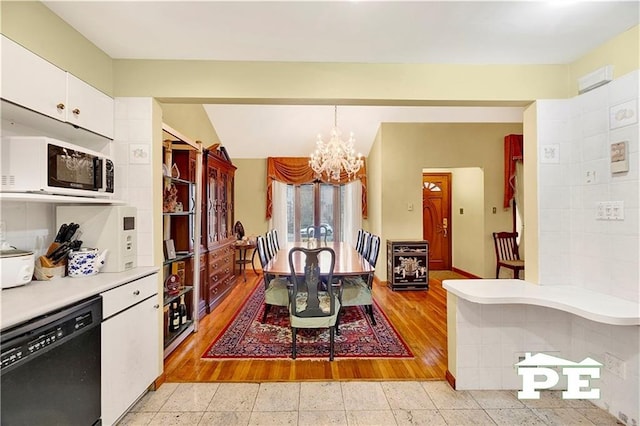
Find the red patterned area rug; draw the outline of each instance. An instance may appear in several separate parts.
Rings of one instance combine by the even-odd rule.
[[[213,342],[203,355],[203,359],[250,359],[291,358],[291,332],[288,311],[285,307],[272,306],[264,324],[262,320],[264,309],[264,286],[260,282],[233,319]],[[344,307],[340,317],[340,335],[335,336],[335,357],[386,358],[413,358],[413,354],[378,305],[374,301],[375,326],[371,324],[369,315],[365,315],[362,307]],[[329,353],[329,329],[299,329],[297,339],[297,358],[326,358]]]

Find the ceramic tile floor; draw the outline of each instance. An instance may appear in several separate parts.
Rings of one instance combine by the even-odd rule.
[[[165,383],[156,391],[148,393],[128,412],[119,425],[299,425],[454,425],[458,426],[469,425],[620,425],[615,418],[588,401],[562,400],[559,390],[543,392],[540,400],[518,401],[515,391],[454,391],[443,381],[419,381],[365,382],[346,382],[215,383]]]

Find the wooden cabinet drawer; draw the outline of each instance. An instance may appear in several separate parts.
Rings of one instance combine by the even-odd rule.
[[[154,274],[123,285],[102,293],[103,303],[103,317],[105,319],[138,303],[153,295],[158,293],[158,288],[157,275]]]

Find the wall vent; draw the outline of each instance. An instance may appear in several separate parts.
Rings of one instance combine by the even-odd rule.
[[[594,71],[579,78],[578,79],[578,87],[579,95],[589,91],[601,86],[613,80],[613,65],[607,65]]]

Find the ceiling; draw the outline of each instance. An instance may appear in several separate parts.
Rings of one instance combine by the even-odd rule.
[[[225,1],[55,1],[42,2],[50,9],[114,59],[184,59],[253,61],[486,64],[563,64],[570,63],[614,36],[638,24],[640,14],[638,1],[474,1]],[[233,158],[263,158],[269,155],[308,155],[313,148],[317,133],[327,135],[334,121],[334,107],[330,105],[206,105],[204,106],[219,137]],[[344,106],[338,107],[338,124],[344,132],[354,131],[356,140],[356,149],[367,155],[381,121],[477,121],[477,115],[492,117],[486,119],[510,122],[521,120],[521,108],[500,108],[475,114],[466,108],[363,106]]]

